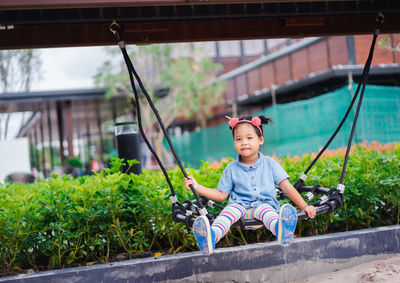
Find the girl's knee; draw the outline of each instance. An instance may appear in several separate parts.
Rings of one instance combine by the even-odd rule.
[[[268,215],[270,217],[276,215],[278,215],[278,213],[271,205],[267,204],[262,204],[258,206],[253,210],[253,218],[255,218],[261,220],[262,220],[263,217]]]
[[[264,208],[270,208],[275,210],[271,205],[264,203],[261,204],[257,207]]]
[[[276,211],[271,205],[263,203],[264,204],[261,204],[255,208],[255,211],[264,211],[262,210]]]
[[[233,204],[228,204],[225,208],[224,210],[228,210],[230,211],[240,218],[245,216],[246,215],[246,211],[244,207],[242,205],[235,203]]]

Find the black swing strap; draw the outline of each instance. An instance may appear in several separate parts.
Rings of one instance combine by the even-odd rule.
[[[357,96],[361,87],[361,92],[357,107],[357,108],[347,146],[341,175],[339,183],[336,189],[331,189],[326,196],[322,198],[316,203],[317,209],[317,215],[324,213],[328,213],[332,212],[336,208],[340,207],[344,200],[343,195],[345,187],[343,184],[349,155],[351,147],[352,142],[354,135],[357,122],[362,103],[369,72],[372,60],[377,37],[380,31],[380,26],[384,19],[384,17],[380,12],[377,17],[377,22],[375,27],[374,34],[369,53],[369,55],[364,68],[363,74],[358,86],[355,97]],[[306,218],[305,211],[298,214],[298,219]],[[296,189],[302,185],[305,179],[300,179],[295,183],[299,185]],[[326,208],[328,212],[322,212],[322,208]],[[316,159],[320,158],[320,153],[319,155]],[[355,99],[353,97],[353,105]],[[312,165],[315,164],[314,160]],[[343,125],[340,125],[339,129]],[[332,141],[330,139],[329,143]],[[311,168],[309,166],[308,170]],[[335,131],[335,135],[337,134]]]
[[[139,86],[143,93],[157,119],[159,125],[170,147],[171,151],[174,156],[183,175],[187,178],[188,176],[184,168],[182,163],[177,154],[166,130],[163,122],[156,108],[144,86],[131,61],[128,54],[126,49],[126,45],[122,37],[121,30],[118,24],[115,21],[111,24],[110,29],[113,33],[117,41],[123,55],[126,64],[128,69],[131,84],[133,92],[135,97],[136,103],[135,102],[138,117],[138,121],[139,129],[143,137],[146,144],[149,148],[163,172],[166,179],[171,190],[172,196],[171,201],[174,205],[175,203],[179,203],[167,173],[160,159],[152,147],[145,134],[143,128],[141,120],[140,111],[140,107],[139,96],[135,84],[135,78],[139,85]],[[207,211],[199,197],[196,191],[192,185],[190,185],[190,188],[196,198],[197,204],[199,208],[198,212],[202,215],[207,215],[210,217]]]
[[[374,34],[370,49],[368,58],[367,59],[358,85],[354,96],[342,120],[337,128],[328,141],[301,176],[294,186],[297,189],[303,184],[307,177],[308,173],[329,146],[340,130],[347,119],[350,112],[359,94],[360,89],[362,85],[361,97],[363,96],[370,69],[377,37],[379,35],[381,22],[382,24],[384,20],[384,17],[382,13],[378,13]],[[345,161],[342,170],[342,176],[339,184],[343,183],[345,168],[347,164],[348,154],[350,150],[351,145],[354,133],[356,122],[357,124],[358,114],[356,113],[353,123],[351,134],[349,140],[348,146],[346,150]],[[357,109],[358,113],[361,106],[362,98],[360,98]]]
[[[366,71],[365,77],[362,81],[362,86],[361,93],[358,104],[356,112],[349,139],[347,147],[344,161],[341,175],[339,183],[339,185],[343,185],[344,178],[348,160],[349,153],[351,148],[352,141],[354,136],[356,126],[363,99],[367,81],[370,68],[373,56],[376,41],[380,31],[380,26],[384,19],[383,15],[380,13],[377,18],[377,21],[374,33],[374,36],[371,45],[367,62],[369,63],[364,67],[366,68],[365,73]]]
[[[324,192],[325,188],[318,188],[301,186],[306,180],[301,178],[296,183],[296,189],[307,191],[313,191],[316,189],[325,194],[315,203],[317,215],[330,213],[341,206],[344,200],[343,194],[345,187],[343,184],[349,154],[359,114],[361,107],[369,72],[372,60],[377,37],[380,31],[380,26],[384,18],[380,12],[377,17],[377,21],[371,46],[368,58],[365,65],[362,76],[355,95],[350,106],[349,107],[344,118],[337,129],[328,142],[302,176],[306,174],[311,168],[326,149],[342,126],[348,115],[361,88],[361,91],[354,120],[352,125],[352,129],[349,138],[339,183],[337,187]],[[235,224],[231,227],[235,227],[260,224],[258,220],[245,220],[243,224]],[[298,219],[307,219],[307,214],[303,211],[297,213]]]

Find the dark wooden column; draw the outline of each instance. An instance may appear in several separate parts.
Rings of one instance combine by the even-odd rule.
[[[54,153],[52,145],[53,138],[52,133],[51,113],[51,111],[50,102],[47,102],[47,122],[48,132],[49,144],[50,162],[50,170],[53,170],[54,168]]]
[[[37,149],[38,139],[37,132],[37,128],[35,125],[33,130],[34,132],[34,147],[36,154],[35,153],[36,161],[37,170],[40,171],[40,167],[39,152]]]
[[[88,173],[90,169],[91,153],[91,141],[90,124],[90,115],[89,117],[90,110],[89,112],[90,108],[88,107],[86,107],[86,114],[85,112],[86,120],[86,135],[85,135],[87,139],[87,146],[88,150],[87,159],[89,165],[87,167]],[[90,104],[86,104],[87,106]]]
[[[117,118],[116,101],[115,99],[111,99],[111,108],[113,121],[113,125],[115,125]],[[116,148],[116,140],[117,139],[113,138],[113,147]]]
[[[28,137],[30,146],[30,153],[31,161],[31,165],[33,164],[34,160],[37,160],[36,155],[36,150],[35,146],[34,135],[33,133],[29,133]],[[33,169],[32,165],[31,168],[32,169]]]
[[[396,61],[396,52],[395,39],[393,34],[390,35],[391,40],[391,44],[393,57],[393,62],[394,64],[398,63]]]
[[[66,101],[65,104],[66,115],[67,129],[67,133],[68,149],[68,153],[69,157],[74,157],[73,146],[73,133],[72,116],[71,101]]]
[[[101,122],[100,107],[100,101],[96,101],[95,108],[96,106],[96,116],[98,135],[98,147],[97,145],[98,153],[98,158],[101,163],[101,166],[104,166],[103,151],[103,142],[101,125],[102,121]]]
[[[329,46],[329,37],[325,37],[325,39],[324,39],[327,55],[327,62],[328,68],[331,68],[332,66],[331,54]]]
[[[57,113],[58,130],[59,134],[59,138],[60,156],[61,166],[65,166],[64,146],[63,142],[64,140],[64,132],[63,113],[63,103],[62,101],[58,101],[56,105]]]
[[[82,131],[82,127],[79,125],[77,128],[78,146],[78,150],[80,157],[80,159],[83,165],[85,164],[87,160],[86,161],[85,150],[84,133],[84,128]]]
[[[47,175],[46,162],[45,154],[44,137],[44,132],[43,128],[44,118],[44,112],[45,111],[41,110],[41,114],[39,126],[40,128],[40,135],[42,150],[41,149],[42,157],[41,161],[42,163],[42,170],[44,178],[47,178],[48,173]]]

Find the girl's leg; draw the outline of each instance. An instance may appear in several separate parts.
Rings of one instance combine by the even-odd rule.
[[[203,254],[208,255],[212,253],[215,248],[215,237],[213,232],[210,227],[210,224],[208,218],[204,215],[199,215],[195,220],[193,224],[193,232],[200,250]]]
[[[280,245],[285,246],[289,246],[292,242],[294,234],[295,229],[297,224],[297,213],[295,209],[292,205],[288,204],[285,204],[281,206],[281,208],[279,214],[278,226],[277,239]]]
[[[272,232],[272,234],[276,235],[276,230],[279,217],[278,212],[271,206],[267,204],[262,204],[257,207],[251,210],[251,218],[253,218],[262,221],[266,227],[266,228]]]
[[[239,220],[246,215],[246,210],[239,204],[228,204],[222,211],[214,221],[211,227],[215,234],[215,243],[217,243],[227,232],[233,223],[237,222]]]

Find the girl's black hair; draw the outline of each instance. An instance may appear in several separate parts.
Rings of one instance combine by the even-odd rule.
[[[258,136],[261,137],[263,136],[263,130],[262,125],[264,124],[266,125],[273,122],[272,119],[273,118],[266,117],[263,115],[261,115],[257,117],[259,117],[261,121],[261,125],[259,126],[261,130],[261,133],[258,128],[250,123],[249,124],[253,126]],[[253,117],[254,116],[247,116],[239,118],[239,121],[246,120],[251,121]],[[234,132],[236,127],[233,129],[229,126],[230,129],[232,133],[232,136],[234,136]]]

